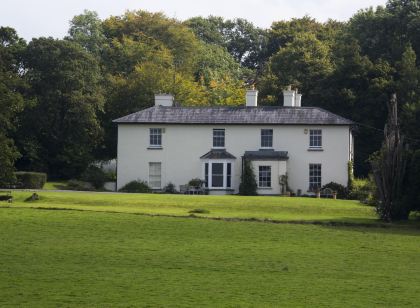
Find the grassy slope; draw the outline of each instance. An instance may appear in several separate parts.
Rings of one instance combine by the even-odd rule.
[[[414,229],[395,229],[348,227],[330,227],[310,225],[270,224],[251,222],[232,222],[132,215],[124,213],[107,213],[72,211],[53,211],[19,208],[0,208],[0,306],[56,307],[61,306],[121,306],[176,307],[221,306],[269,307],[290,306],[336,307],[349,306],[355,307],[418,306],[420,299],[420,258],[419,231]],[[102,197],[91,195],[95,202]],[[350,211],[356,205],[349,203]],[[255,204],[257,199],[249,199]]]
[[[299,221],[342,221],[364,223],[377,223],[376,216],[372,207],[365,206],[356,201],[318,199],[308,198],[266,197],[218,196],[194,196],[150,194],[123,194],[68,192],[46,192],[39,192],[41,199],[36,202],[24,202],[23,200],[32,194],[28,192],[14,192],[15,201],[12,207],[49,207],[69,209],[77,209],[99,211],[110,211],[132,213],[185,216],[189,215],[189,211],[197,208],[209,210],[210,214],[197,214],[201,216],[236,218],[247,218],[270,219],[286,221],[294,220]]]

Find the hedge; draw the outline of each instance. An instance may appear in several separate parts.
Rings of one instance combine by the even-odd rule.
[[[22,171],[18,172],[15,172],[16,180],[16,184],[17,188],[26,189],[42,189],[47,180],[47,174],[45,173],[33,172],[27,172]]]

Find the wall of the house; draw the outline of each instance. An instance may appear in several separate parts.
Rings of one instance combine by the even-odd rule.
[[[237,194],[240,182],[242,158],[245,151],[260,150],[260,132],[262,128],[273,128],[273,150],[288,151],[290,159],[286,162],[289,185],[294,192],[301,188],[302,193],[306,193],[309,186],[309,163],[322,163],[322,185],[333,181],[347,186],[347,165],[350,155],[350,131],[348,126],[270,125],[263,126],[255,125],[152,125],[136,124],[120,124],[118,131],[118,174],[117,185],[118,189],[130,181],[139,179],[148,182],[149,162],[162,162],[162,187],[171,182],[177,186],[185,184],[192,178],[204,178],[203,170],[203,161],[199,158],[212,149],[212,128],[225,128],[225,149],[236,157],[232,167],[232,184]],[[309,131],[311,129],[322,129],[323,139],[323,151],[309,151]],[[165,128],[162,138],[162,150],[149,149],[149,128]],[[278,179],[272,176],[273,189],[260,192],[264,194],[277,194],[281,191]],[[282,168],[279,163],[278,169],[280,174]],[[254,162],[255,167],[262,162]],[[257,176],[258,176],[258,168],[254,169]]]

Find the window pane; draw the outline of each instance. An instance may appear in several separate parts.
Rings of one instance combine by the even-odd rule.
[[[259,187],[271,187],[271,166],[259,166]]]
[[[213,147],[224,147],[225,145],[225,130],[223,129],[213,129]]]
[[[320,188],[322,184],[321,171],[321,164],[310,164],[309,167],[309,190],[315,190]]]
[[[205,187],[208,187],[208,180],[209,164],[207,163],[205,163]]]
[[[261,147],[272,147],[273,141],[273,130],[271,129],[262,129],[261,132]]]
[[[227,184],[226,183],[227,187],[229,187],[230,189],[231,185],[231,163],[227,163],[227,171],[226,175],[227,177],[226,182]]]
[[[223,187],[223,163],[213,163],[212,166],[212,187]]]
[[[318,129],[313,129],[315,130],[310,130],[310,147],[322,147],[322,130]]]
[[[162,129],[160,128],[151,128],[150,131],[150,145],[153,146],[161,146],[162,144]]]
[[[150,187],[155,188],[161,188],[161,163],[159,163],[153,162],[149,163],[149,183]]]

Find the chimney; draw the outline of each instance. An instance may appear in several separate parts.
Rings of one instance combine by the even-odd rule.
[[[174,102],[174,98],[172,94],[155,94],[155,106],[159,106],[172,107]]]
[[[300,94],[298,93],[298,89],[296,89],[295,103],[295,107],[301,107],[301,104],[302,94]]]
[[[251,90],[247,90],[246,95],[246,107],[257,107],[257,103],[258,91],[253,89]]]
[[[292,90],[290,84],[284,91],[283,89],[284,102],[284,106],[287,107],[294,107],[295,105],[295,94],[296,94],[295,90]]]

